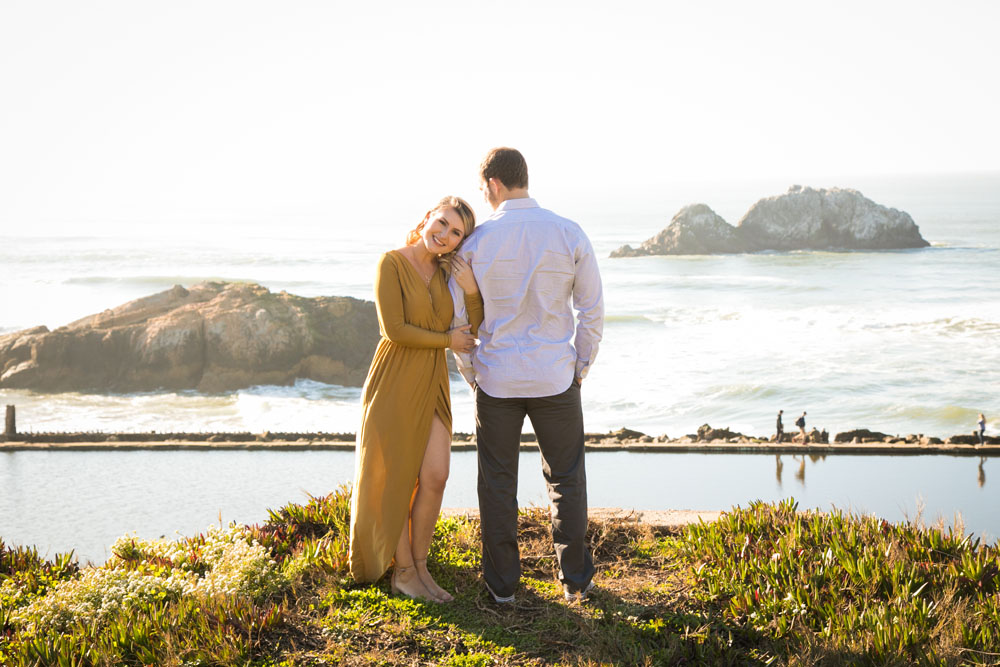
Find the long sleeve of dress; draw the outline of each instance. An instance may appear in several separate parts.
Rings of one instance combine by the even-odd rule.
[[[481,291],[472,295],[468,294],[464,294],[464,300],[468,322],[471,326],[470,332],[474,336],[478,336],[478,330],[484,319],[484,303]]]
[[[451,278],[449,282],[449,289],[453,298],[454,314],[451,328],[456,328],[467,324],[471,325],[470,331],[473,335],[478,337],[478,330],[484,318],[484,302],[481,291],[475,295],[467,295],[455,279]],[[470,385],[475,384],[475,372],[473,368],[471,353],[464,353],[453,350],[457,368]]]
[[[401,279],[397,265],[388,254],[383,255],[379,263],[375,284],[376,307],[382,333],[391,342],[408,347],[421,348],[446,348],[450,345],[451,337],[448,333],[434,331],[406,323],[404,313]]]

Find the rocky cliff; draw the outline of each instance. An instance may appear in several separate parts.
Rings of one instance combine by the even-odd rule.
[[[274,294],[261,285],[245,283],[203,283],[188,289],[179,286],[87,317],[52,331],[40,326],[0,337],[0,387],[49,391],[111,391],[118,392],[195,389],[204,392],[228,391],[260,384],[289,384],[301,377],[334,384],[361,386],[379,337],[374,303],[346,297],[303,298],[283,292]]]
[[[671,254],[701,254],[754,252],[763,250],[880,249],[922,248],[929,245],[920,234],[918,227],[907,213],[877,204],[856,190],[839,188],[817,189],[795,185],[785,194],[761,199],[750,208],[734,228],[703,204],[687,206],[675,215],[669,226],[637,248],[626,245],[612,253],[612,257]]]

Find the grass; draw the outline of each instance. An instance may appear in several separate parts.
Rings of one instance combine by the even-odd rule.
[[[438,521],[431,559],[433,574],[457,599],[448,605],[423,602],[389,594],[387,581],[357,586],[346,571],[349,489],[343,488],[328,496],[274,510],[264,525],[221,527],[171,543],[120,538],[105,566],[78,568],[69,554],[44,562],[33,549],[0,547],[0,665],[243,665],[265,667],[308,665],[823,665],[1000,664],[1000,603],[997,549],[958,532],[838,513],[799,512],[793,501],[735,508],[715,521],[668,533],[625,520],[591,523],[591,541],[598,566],[597,590],[588,603],[564,603],[556,579],[547,511],[527,510],[518,517],[524,575],[514,605],[496,606],[488,597],[479,579],[480,554],[478,522],[453,517]]]

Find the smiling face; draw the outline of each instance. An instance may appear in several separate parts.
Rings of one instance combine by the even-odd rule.
[[[421,241],[428,252],[437,255],[443,255],[456,249],[465,236],[465,228],[462,218],[454,208],[444,207],[433,211],[429,214],[420,236]]]

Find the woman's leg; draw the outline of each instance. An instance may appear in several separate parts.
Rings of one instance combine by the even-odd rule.
[[[415,566],[411,541],[411,526],[409,516],[402,529],[394,556],[394,568],[391,585],[394,592],[400,592],[410,597],[426,599],[437,599],[436,595],[431,594],[423,583]],[[410,504],[411,512],[416,498],[415,492]]]
[[[438,585],[427,570],[426,561],[431,541],[439,514],[445,487],[449,475],[450,459],[451,435],[436,413],[433,418],[429,437],[419,475],[417,490],[411,510],[411,522],[412,554],[421,580],[431,595],[441,601],[450,601],[453,597]]]

